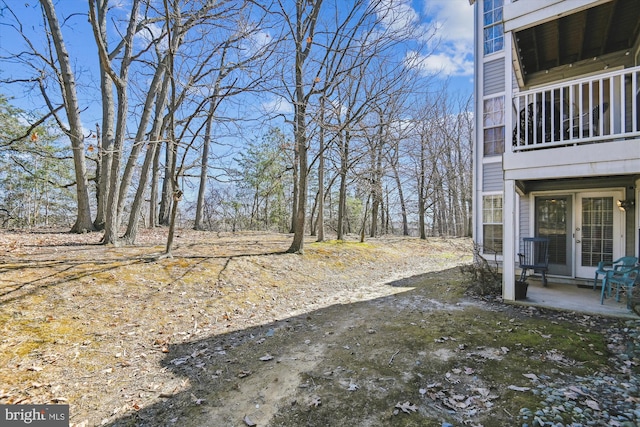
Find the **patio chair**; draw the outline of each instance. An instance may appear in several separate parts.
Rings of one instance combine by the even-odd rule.
[[[560,140],[561,127],[560,112],[559,105],[553,109],[553,118],[551,103],[547,102],[537,102],[535,103],[529,103],[527,107],[520,110],[519,117],[519,126],[517,123],[513,130],[513,146],[519,146],[530,145],[536,143],[555,141]],[[543,121],[543,111],[545,116]]]
[[[627,299],[627,309],[631,309],[631,302],[633,289],[635,285],[640,285],[640,265],[635,266],[630,268],[613,270],[608,271],[605,277],[606,284],[603,288],[603,291],[601,295],[601,305],[604,301],[604,292],[605,286],[616,286],[616,301],[620,301],[620,290],[625,291]]]
[[[606,113],[609,106],[609,102],[603,102],[602,106],[596,105],[591,112],[586,112],[579,116],[574,118],[573,121],[574,125],[571,131],[573,138],[583,137],[584,138],[589,137],[589,131],[591,128],[593,132],[593,136],[599,136],[600,108],[602,108],[602,114]],[[582,128],[580,128],[580,120],[582,120]]]
[[[613,270],[621,268],[629,268],[634,266],[638,262],[638,258],[631,256],[626,256],[614,261],[610,262],[604,261],[600,261],[596,270],[594,279],[593,288],[595,291],[597,284],[598,276],[601,275],[603,276],[602,281],[602,285],[604,289],[605,285],[605,279],[607,272]],[[609,290],[609,296],[610,294],[610,288]]]
[[[526,282],[527,270],[532,270],[534,273],[540,271],[545,288],[547,285],[547,280],[546,275],[548,271],[549,255],[548,256],[549,239],[540,237],[528,237],[523,238],[522,253],[518,253],[519,261],[519,266],[521,269],[520,282]]]

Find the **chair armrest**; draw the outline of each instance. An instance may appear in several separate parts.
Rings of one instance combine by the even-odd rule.
[[[607,280],[623,280],[628,277],[631,273],[636,272],[640,272],[640,266],[632,266],[634,267],[618,268],[620,269],[609,270],[606,272],[606,276]],[[624,266],[619,266],[622,267]]]

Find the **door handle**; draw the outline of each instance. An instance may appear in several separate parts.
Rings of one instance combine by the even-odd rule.
[[[576,242],[577,244],[582,242],[580,241],[582,240],[577,239],[579,240],[576,240]]]

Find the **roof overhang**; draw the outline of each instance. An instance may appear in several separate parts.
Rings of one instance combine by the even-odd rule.
[[[513,6],[521,3],[531,9],[537,4],[542,6],[523,15],[522,9],[505,9],[505,31],[512,30],[515,68],[521,86],[525,86],[533,77],[542,73],[547,73],[559,67],[569,67],[586,65],[596,60],[608,60],[602,67],[609,67],[609,62],[619,58],[619,65],[627,65],[636,56],[640,45],[640,0],[567,0],[560,2],[553,0],[539,2],[518,2],[509,4]],[[566,9],[569,4],[576,7],[572,9]],[[537,16],[540,20],[532,19],[532,14]],[[624,56],[629,57],[624,61]]]

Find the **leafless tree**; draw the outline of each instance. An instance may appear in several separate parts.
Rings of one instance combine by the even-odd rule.
[[[3,80],[4,83],[34,85],[39,91],[48,112],[45,116],[53,116],[60,128],[70,141],[73,154],[77,205],[76,220],[70,231],[80,233],[94,230],[91,215],[91,208],[89,196],[88,175],[86,163],[83,127],[80,115],[82,108],[78,100],[76,76],[63,34],[62,28],[65,23],[64,18],[61,23],[52,0],[41,0],[42,24],[45,30],[45,47],[41,50],[37,47],[37,43],[30,38],[11,6],[3,2],[4,12],[14,20],[6,22],[4,27],[16,32],[23,40],[26,48],[3,58],[21,64],[30,75],[17,77],[10,77]],[[66,117],[58,116],[62,106]],[[17,51],[21,47],[16,46]]]

